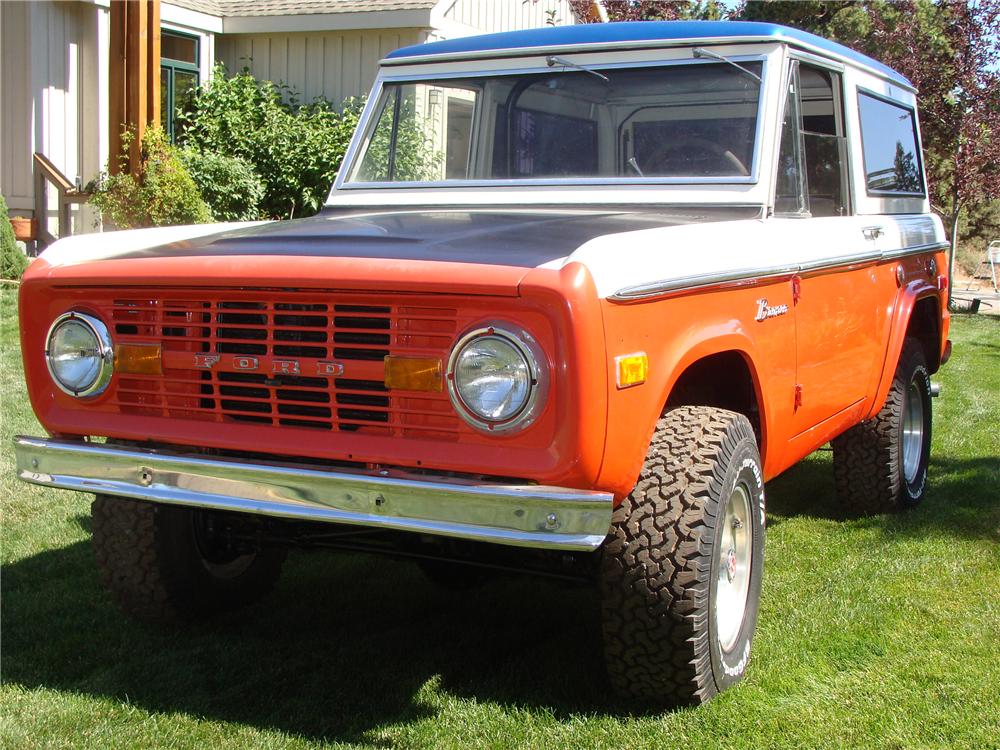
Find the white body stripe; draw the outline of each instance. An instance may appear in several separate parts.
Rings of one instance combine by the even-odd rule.
[[[694,224],[606,235],[592,239],[563,260],[549,263],[547,267],[558,267],[577,261],[589,268],[600,297],[610,297],[621,289],[660,281],[667,282],[692,277],[726,273],[741,269],[774,270],[798,266],[806,267],[852,256],[862,258],[906,248],[945,241],[941,219],[932,215],[912,216],[860,216],[804,219],[800,218],[775,218]],[[865,239],[863,228],[882,227],[882,236],[873,240]]]

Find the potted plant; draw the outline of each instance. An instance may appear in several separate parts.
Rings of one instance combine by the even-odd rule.
[[[29,241],[34,241],[37,237],[38,221],[33,218],[16,216],[9,219],[13,228],[15,238],[20,241],[28,242]]]

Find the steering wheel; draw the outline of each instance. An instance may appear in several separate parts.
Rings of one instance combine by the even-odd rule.
[[[661,144],[652,154],[644,160],[645,164],[640,166],[646,172],[652,174],[663,171],[656,168],[671,152],[681,150],[689,152],[698,150],[715,158],[720,163],[736,169],[740,176],[749,176],[750,172],[740,159],[730,150],[719,144],[704,138],[693,136],[688,136]],[[692,157],[697,158],[698,154],[694,153]]]

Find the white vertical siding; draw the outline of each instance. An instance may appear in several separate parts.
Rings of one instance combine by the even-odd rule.
[[[0,145],[0,187],[12,207],[20,213],[32,211],[34,198],[32,154],[36,151],[43,153],[73,182],[78,178],[85,182],[96,175],[99,168],[99,121],[107,113],[92,104],[98,100],[98,50],[95,37],[99,17],[107,11],[89,4],[52,2],[13,3],[3,1],[0,5],[0,86],[2,141]],[[79,209],[74,209],[74,223],[83,228]],[[50,219],[54,212],[54,191],[50,191]]]
[[[451,0],[446,0],[439,7],[448,21],[470,27],[481,33],[488,33],[541,27],[553,23],[557,25],[568,25],[576,22],[568,0]]]
[[[231,74],[246,68],[257,78],[287,84],[297,91],[301,101],[310,101],[318,96],[323,96],[337,104],[345,98],[367,94],[374,79],[378,61],[389,52],[399,47],[423,42],[425,33],[419,29],[368,30],[313,33],[296,33],[237,35],[218,36],[215,41],[216,55]]]
[[[31,164],[33,107],[29,61],[29,27],[30,6],[26,3],[0,3],[0,189],[11,208],[21,213],[32,208]]]

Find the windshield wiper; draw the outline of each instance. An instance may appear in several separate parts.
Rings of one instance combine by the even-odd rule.
[[[747,76],[755,80],[758,84],[762,85],[762,78],[748,69],[725,56],[710,50],[698,47],[693,49],[693,56],[696,58],[712,58],[726,63],[736,68]]]
[[[610,84],[610,79],[605,75],[595,70],[583,66],[557,56],[546,56],[546,62],[549,67],[561,66],[583,71],[599,78]]]

